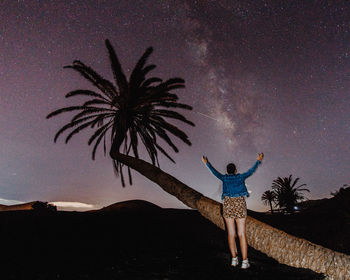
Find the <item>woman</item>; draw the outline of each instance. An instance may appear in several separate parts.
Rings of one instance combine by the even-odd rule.
[[[212,173],[223,182],[223,192],[221,198],[223,201],[223,215],[228,233],[228,243],[232,257],[231,266],[237,266],[238,264],[237,250],[235,240],[236,233],[235,228],[235,221],[237,225],[237,233],[239,238],[242,257],[242,263],[241,268],[246,269],[250,267],[247,256],[246,224],[247,210],[245,199],[245,196],[249,196],[245,184],[245,180],[254,173],[258,166],[262,161],[264,154],[260,153],[253,167],[243,174],[237,173],[236,167],[233,163],[227,164],[227,174],[225,175],[218,172],[208,161],[207,157],[203,156],[202,159]]]

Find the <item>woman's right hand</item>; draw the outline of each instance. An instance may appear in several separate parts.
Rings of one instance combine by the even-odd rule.
[[[261,162],[264,156],[264,154],[263,153],[259,153],[257,159],[257,160]]]
[[[207,164],[208,160],[209,159],[205,156],[202,156],[202,160],[204,164]]]

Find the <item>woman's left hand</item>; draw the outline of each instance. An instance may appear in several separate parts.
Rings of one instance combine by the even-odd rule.
[[[257,156],[257,160],[261,162],[264,156],[264,154],[263,153],[259,153],[258,158]]]
[[[207,164],[208,160],[209,159],[205,156],[202,156],[202,160],[204,164]]]

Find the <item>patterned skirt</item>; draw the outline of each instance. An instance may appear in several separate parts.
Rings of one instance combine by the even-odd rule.
[[[223,217],[226,218],[246,218],[247,216],[247,208],[245,198],[244,196],[240,197],[231,197],[225,196],[223,202]]]

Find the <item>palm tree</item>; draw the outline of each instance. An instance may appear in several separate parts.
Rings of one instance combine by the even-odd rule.
[[[265,205],[269,205],[271,209],[271,213],[273,214],[273,211],[272,202],[274,202],[276,197],[274,192],[269,190],[268,190],[264,192],[261,198],[261,199]]]
[[[148,49],[138,62],[128,81],[123,72],[112,45],[106,39],[106,44],[110,57],[112,69],[117,87],[80,61],[75,61],[72,66],[66,66],[77,71],[92,83],[100,91],[78,90],[68,93],[67,97],[78,95],[93,97],[93,99],[86,102],[81,106],[69,107],[57,110],[48,115],[47,118],[69,111],[80,110],[78,114],[73,117],[72,121],[61,128],[55,136],[55,142],[60,134],[67,129],[75,127],[66,138],[66,143],[75,134],[88,127],[98,127],[89,140],[89,144],[96,140],[93,150],[93,159],[99,143],[103,140],[103,150],[106,155],[106,132],[111,129],[111,147],[109,153],[113,161],[116,171],[122,175],[122,166],[127,165],[131,180],[130,167],[157,184],[167,192],[175,196],[186,205],[197,210],[205,217],[225,231],[225,225],[221,212],[221,204],[201,194],[159,168],[157,153],[157,149],[172,161],[172,159],[157,142],[157,136],[164,140],[177,152],[178,151],[168,135],[167,131],[190,145],[190,142],[185,134],[179,129],[165,121],[163,117],[173,118],[189,124],[194,125],[177,112],[157,108],[159,107],[191,109],[188,105],[177,103],[177,96],[168,91],[185,86],[182,79],[171,79],[165,82],[158,78],[145,78],[146,74],[155,67],[154,65],[144,66],[152,50]],[[334,260],[344,259],[342,255],[325,248],[287,234],[252,218],[248,217],[247,221],[248,229],[247,237],[250,246],[267,254],[282,263],[298,267],[310,268],[318,272],[327,273],[331,275],[342,275],[343,267],[332,265],[325,269],[324,263],[331,253]],[[150,157],[152,164],[138,157],[138,137],[140,138]],[[312,256],[318,254],[317,262],[312,258],[305,258],[305,256]],[[345,260],[350,266],[350,258]],[[123,146],[123,153],[119,150]],[[131,150],[134,156],[130,156]]]
[[[177,137],[187,144],[192,145],[186,134],[175,126],[166,121],[165,118],[172,118],[194,126],[193,123],[177,112],[170,110],[172,108],[193,109],[188,105],[179,103],[177,95],[171,92],[175,89],[184,88],[184,80],[180,78],[175,78],[164,81],[158,77],[144,78],[156,66],[152,64],[145,66],[147,60],[154,49],[148,48],[137,63],[127,81],[115,52],[110,42],[106,39],[106,45],[108,49],[115,81],[118,87],[101,76],[90,67],[77,60],[72,65],[63,67],[73,69],[77,71],[99,89],[99,92],[80,89],[69,92],[65,97],[82,96],[91,98],[81,105],[62,108],[50,113],[47,119],[65,112],[78,111],[69,123],[65,125],[55,134],[54,142],[65,130],[72,129],[66,138],[66,143],[77,133],[86,128],[97,128],[88,141],[89,146],[95,142],[92,152],[92,157],[94,161],[97,148],[103,139],[104,152],[106,155],[106,134],[110,131],[112,145],[111,150],[118,151],[122,148],[124,154],[128,155],[132,152],[135,158],[139,158],[138,141],[140,138],[152,162],[159,167],[158,150],[174,163],[174,161],[159,143],[158,138],[162,139],[177,153],[178,149],[169,137],[168,132]],[[112,157],[116,173],[121,175],[121,180],[123,187],[125,185],[121,162]],[[128,169],[129,183],[133,184],[129,166]]]
[[[280,209],[285,209],[289,213],[294,213],[295,207],[299,201],[306,199],[302,192],[310,192],[307,188],[301,188],[307,185],[302,183],[302,185],[296,186],[300,178],[296,178],[293,182],[292,178],[292,174],[288,177],[283,178],[279,177],[273,181],[272,188],[275,195],[275,200]]]

